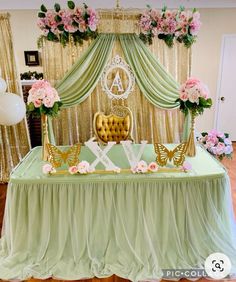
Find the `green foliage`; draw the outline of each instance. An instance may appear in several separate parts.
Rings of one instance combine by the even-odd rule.
[[[55,3],[54,8],[56,12],[59,12],[61,9],[60,5],[57,3]]]
[[[53,34],[50,30],[47,36],[47,39],[50,41],[57,41],[57,37],[54,33]]]
[[[86,9],[89,7],[85,4],[87,3],[83,3],[85,9]]]
[[[153,41],[152,39],[153,37],[151,33],[146,34],[142,33],[141,34],[140,32],[139,37],[145,44],[147,44],[151,45]]]
[[[45,13],[41,12],[39,12],[38,15],[39,18],[45,18],[46,17]]]
[[[58,101],[60,102],[55,102],[52,108],[48,108],[43,105],[42,104],[39,108],[35,108],[33,103],[31,101],[31,103],[27,105],[27,112],[28,116],[31,115],[33,117],[39,117],[43,114],[53,117],[55,117],[57,116],[60,109],[62,105],[62,102]]]
[[[72,1],[68,1],[67,4],[70,10],[71,8],[73,10],[75,7],[75,3]]]
[[[61,22],[62,18],[58,15],[55,16],[55,21],[57,22]]]
[[[39,79],[43,79],[43,73],[39,73],[35,71],[33,72],[29,71],[27,72],[21,73],[20,75],[20,79],[23,80]]]
[[[199,99],[199,103],[193,103],[188,100],[186,101],[182,101],[182,100],[178,98],[176,101],[176,102],[180,103],[180,109],[186,116],[190,110],[193,114],[195,116],[203,114],[205,108],[210,108],[212,105],[212,100],[211,98],[205,99],[201,97]]]
[[[164,40],[168,47],[171,47],[169,48],[173,47],[174,41],[174,35],[172,34],[168,34],[164,36]]]
[[[203,132],[200,134],[204,137],[209,134],[207,132]]]
[[[46,9],[45,5],[42,4],[40,8],[41,11],[45,13],[47,12],[47,7]]]

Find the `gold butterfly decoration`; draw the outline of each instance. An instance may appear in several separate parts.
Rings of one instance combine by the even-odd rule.
[[[155,143],[154,145],[155,151],[157,155],[156,161],[158,165],[163,166],[164,166],[167,164],[168,160],[171,161],[173,160],[173,164],[176,166],[179,166],[183,164],[185,159],[185,157],[186,147],[187,143],[182,143],[180,144],[172,150],[168,150],[164,145],[159,143]]]
[[[66,151],[62,151],[60,150],[55,146],[49,143],[48,142],[47,146],[49,154],[49,161],[55,169],[56,168],[63,166],[61,165],[65,163],[69,166],[74,166],[78,164],[79,162],[78,155],[80,154],[81,146],[80,144],[76,144],[72,146],[68,149]]]

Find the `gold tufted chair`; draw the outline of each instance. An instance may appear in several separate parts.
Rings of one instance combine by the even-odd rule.
[[[133,120],[131,111],[126,107],[120,106],[117,106],[113,107],[112,112],[110,115],[106,115],[103,113],[99,112],[95,114],[93,122],[95,134],[98,140],[99,141],[104,144],[108,143],[110,141],[114,141],[118,143],[123,140],[132,140],[131,134],[133,126]]]

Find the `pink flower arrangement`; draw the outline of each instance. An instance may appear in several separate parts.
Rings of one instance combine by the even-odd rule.
[[[192,169],[192,165],[187,161],[184,161],[184,162],[181,168],[184,172],[186,172]]]
[[[44,166],[43,164],[42,171],[44,174],[51,174],[56,172],[56,171],[51,164],[45,164]]]
[[[93,8],[89,7],[85,4],[81,7],[76,7],[73,1],[68,1],[68,9],[61,9],[59,4],[54,4],[54,11],[48,11],[44,5],[41,5],[41,10],[38,14],[38,20],[37,24],[43,33],[42,38],[39,39],[39,45],[43,37],[46,37],[48,41],[60,42],[64,46],[69,42],[70,38],[76,43],[82,44],[84,39],[85,40],[96,37],[97,34],[98,16],[97,12]]]
[[[144,160],[140,160],[142,161],[139,161],[135,167],[131,168],[131,171],[134,173],[147,173],[148,171],[152,172],[156,172],[158,171],[158,167],[157,163],[153,162],[152,162],[148,165]]]
[[[200,18],[200,14],[195,8],[191,11],[185,11],[183,7],[178,10],[169,10],[165,7],[160,11],[153,9],[148,5],[148,9],[140,16],[139,25],[141,29],[140,37],[145,43],[147,42],[152,43],[152,38],[157,37],[164,40],[169,47],[172,47],[175,37],[179,42],[183,42],[186,47],[190,47],[195,41],[201,26]]]
[[[209,91],[206,85],[203,84],[199,79],[195,78],[189,78],[185,83],[181,85],[180,89],[180,93],[179,98],[175,101],[180,103],[180,110],[186,114],[187,114],[189,110],[195,115],[202,114],[204,110],[204,108],[210,108],[212,105],[212,101],[209,97]]]
[[[57,115],[58,112],[62,104],[60,101],[60,98],[55,88],[52,87],[49,82],[48,82],[44,80],[38,80],[33,84],[31,89],[29,91],[29,95],[27,101],[27,109],[29,113],[39,116],[42,114],[47,114],[45,115],[53,116]]]
[[[158,167],[157,163],[155,162],[151,162],[148,166],[148,171],[155,172],[157,172],[159,168]]]
[[[229,134],[227,133],[223,133],[219,131],[215,130],[212,130],[208,132],[202,132],[200,138],[199,136],[198,140],[204,147],[209,153],[215,156],[221,160],[225,157],[230,158],[232,158],[233,149],[231,140],[229,138]]]
[[[70,167],[69,168],[68,170],[70,174],[83,174],[92,173],[93,171],[90,166],[90,164],[86,161],[80,161],[78,165]]]

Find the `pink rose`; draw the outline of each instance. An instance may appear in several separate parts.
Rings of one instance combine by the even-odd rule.
[[[88,174],[86,173],[90,172],[90,164],[86,161],[82,161],[77,165],[77,169],[80,174]]]
[[[70,168],[68,169],[70,174],[75,174],[79,171],[78,170],[77,166],[70,166],[72,167],[68,167]]]
[[[39,18],[41,19],[38,19],[37,24],[38,26],[42,31],[45,27],[45,19],[43,18]]]
[[[146,173],[148,170],[148,166],[146,162],[142,160],[140,161],[139,161],[135,167],[131,168],[131,171],[134,173]]]
[[[187,88],[191,88],[199,84],[200,84],[200,80],[196,78],[190,78],[186,81],[185,86]]]
[[[188,94],[184,91],[183,90],[180,94],[180,99],[185,102],[186,101],[187,101],[189,97],[188,98]]]
[[[225,134],[224,136],[224,133],[220,132],[217,132],[217,136],[220,138],[224,138]]]
[[[217,145],[216,150],[216,154],[218,155],[222,155],[224,153],[225,149],[225,144],[221,142],[220,141]]]
[[[217,144],[218,142],[218,138],[214,135],[209,135],[207,136],[206,137],[206,141],[207,143],[211,143],[212,145],[213,146]]]
[[[158,21],[161,16],[158,10],[154,9],[152,9],[150,15],[153,19]]]
[[[189,101],[193,103],[197,103],[198,105],[199,101],[199,93],[195,91],[193,91],[189,96]]]
[[[46,164],[42,167],[42,171],[44,174],[48,174],[56,172],[56,171],[51,164]]]
[[[35,108],[39,108],[42,104],[42,101],[39,99],[38,99],[34,101],[33,102]]]
[[[218,133],[218,131],[214,129],[213,129],[209,131],[208,134],[209,137],[212,136],[216,137]]]
[[[77,27],[71,24],[65,24],[64,27],[65,31],[70,32],[68,33],[73,33],[77,31],[79,29]]]
[[[37,81],[33,84],[31,89],[35,89],[36,90],[47,87],[51,87],[49,82],[45,80],[39,80]]]
[[[182,166],[182,170],[185,172],[186,172],[192,169],[192,165],[187,161],[185,161]]]
[[[199,20],[195,20],[191,23],[190,24],[190,33],[195,36],[197,35],[201,27],[201,22]]]
[[[52,108],[54,104],[55,101],[53,101],[55,100],[50,98],[46,97],[43,99],[43,102],[44,106],[48,108]]]
[[[157,172],[158,170],[158,166],[156,162],[151,162],[148,166],[148,170],[152,172]]]

